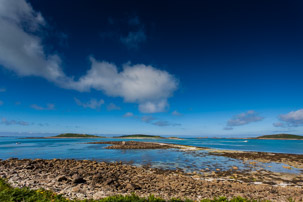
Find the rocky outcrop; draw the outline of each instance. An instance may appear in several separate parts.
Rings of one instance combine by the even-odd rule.
[[[210,154],[218,156],[223,156],[231,158],[243,160],[243,161],[254,160],[261,162],[274,162],[283,163],[292,166],[296,168],[303,168],[303,155],[301,154],[293,154],[279,153],[259,152],[255,152],[235,151],[226,151],[214,150],[216,151],[211,151]]]
[[[91,142],[87,144],[110,144],[112,145],[105,148],[108,149],[162,149],[177,148],[176,146],[168,144],[155,143],[149,142],[128,141],[109,141],[105,142]]]
[[[161,143],[157,142],[148,142],[130,141],[104,141],[100,142],[90,142],[86,144],[108,144],[112,145],[104,148],[109,149],[168,149],[172,148],[184,150],[205,150],[209,148],[204,147],[200,147],[184,145],[176,144]]]
[[[35,189],[43,188],[52,190],[69,198],[89,199],[91,198],[96,199],[111,195],[136,193],[140,196],[147,196],[151,194],[167,199],[174,197],[183,199],[186,198],[197,200],[205,198],[210,198],[222,196],[232,197],[236,196],[240,196],[252,199],[266,199],[276,201],[288,201],[289,197],[301,202],[303,199],[303,191],[301,187],[277,187],[269,185],[255,185],[243,182],[232,181],[223,181],[216,179],[212,181],[205,180],[201,175],[189,175],[178,171],[164,170],[149,168],[137,167],[120,163],[110,163],[82,160],[60,160],[56,159],[50,160],[43,160],[39,159],[33,160],[25,159],[21,160],[15,159],[8,159],[10,160],[0,161],[0,177],[7,178],[12,185],[20,187],[24,186],[28,186]]]

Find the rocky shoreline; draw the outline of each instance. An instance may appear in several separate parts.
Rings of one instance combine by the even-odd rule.
[[[108,146],[104,148],[107,149],[172,149],[170,148],[185,150],[205,150],[209,148],[203,147],[197,147],[184,145],[174,144],[163,143],[153,142],[149,142],[129,141],[103,141],[101,142],[89,142],[86,144],[109,144],[112,146]]]
[[[239,159],[244,161],[253,160],[265,163],[270,162],[284,163],[295,168],[299,168],[302,169],[303,167],[303,155],[301,154],[291,154],[279,153],[259,152],[254,152],[238,151],[218,150],[210,150],[210,154],[212,155],[229,157],[230,158]],[[291,167],[289,167],[285,169],[291,169]]]
[[[188,151],[189,150],[194,151],[199,150],[203,150],[207,151],[210,155],[221,156],[242,160],[243,162],[252,160],[264,163],[273,162],[282,163],[290,166],[285,166],[285,169],[291,169],[291,167],[302,169],[303,167],[303,155],[301,154],[272,153],[268,152],[239,151],[231,150],[220,150],[203,147],[190,146],[177,144],[153,142],[126,141],[103,141],[101,142],[90,142],[86,144],[110,144],[111,146],[104,147],[107,149],[168,149],[172,148],[177,149]]]
[[[120,163],[110,163],[85,160],[58,160],[60,159],[46,160],[39,159],[33,160],[25,159],[21,160],[17,159],[9,159],[0,162],[0,177],[8,179],[8,182],[14,186],[19,187],[27,186],[34,189],[42,188],[49,189],[72,199],[76,198],[81,199],[97,199],[111,195],[136,193],[137,195],[146,197],[151,194],[166,199],[174,197],[183,199],[187,198],[195,200],[224,196],[231,198],[235,196],[239,196],[251,199],[257,199],[277,201],[288,201],[289,197],[299,202],[303,200],[303,191],[302,186],[289,186],[285,187],[263,184],[259,185],[233,179],[227,180],[220,180],[220,177],[212,178],[193,173],[187,174],[177,170],[166,170],[128,165]]]
[[[173,145],[157,143],[147,142],[128,141],[103,141],[101,142],[90,142],[87,144],[109,144],[112,146],[108,146],[104,148],[106,149],[162,149],[177,148],[177,147]]]

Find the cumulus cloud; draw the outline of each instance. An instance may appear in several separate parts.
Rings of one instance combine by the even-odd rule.
[[[124,117],[133,117],[133,118],[141,121],[145,123],[161,127],[170,126],[181,126],[181,124],[177,123],[170,122],[165,120],[162,120],[156,117],[149,115],[139,116],[132,114],[134,113],[128,112],[125,115],[124,113]]]
[[[180,113],[176,110],[175,109],[172,113],[173,116],[181,116],[183,114]]]
[[[133,117],[135,115],[131,112],[128,112],[123,115],[125,117]]]
[[[279,117],[279,119],[281,122],[274,123],[274,126],[277,127],[294,127],[303,126],[303,109],[300,109],[296,111],[292,111],[286,114],[281,114]]]
[[[151,124],[162,127],[167,126],[181,126],[181,124],[168,122],[169,121],[165,121],[161,120],[163,121],[159,120],[161,121],[157,121]]]
[[[37,123],[38,126],[43,127],[49,126],[49,124],[47,123]]]
[[[0,92],[6,92],[6,88],[0,88]]]
[[[28,76],[30,75],[39,76],[58,83],[67,78],[60,67],[60,58],[56,55],[46,55],[42,43],[42,39],[34,34],[45,24],[44,19],[40,13],[34,11],[30,4],[29,4],[24,0],[12,0],[8,1],[4,0],[0,0],[0,25],[1,29],[0,36],[0,63],[5,67],[16,72],[19,76]]]
[[[223,129],[227,130],[231,130],[234,128],[232,127],[245,125],[247,124],[260,121],[264,119],[264,117],[261,117],[258,113],[253,110],[249,110],[249,111],[234,116],[229,120],[228,121],[226,127]]]
[[[16,125],[27,126],[31,124],[29,123],[24,121],[12,120],[8,120],[4,118],[1,119],[1,124],[8,125]]]
[[[91,98],[88,102],[84,103],[79,100],[80,99],[74,98],[75,101],[77,105],[81,106],[85,108],[98,109],[104,104],[104,100],[102,99],[98,100],[93,98],[92,100]]]
[[[119,72],[116,65],[104,61],[100,62],[91,57],[92,66],[88,73],[81,77],[78,82],[74,82],[70,87],[81,91],[86,91],[92,88],[103,91],[107,95],[115,97],[123,97],[125,102],[138,103],[139,105],[139,110],[144,113],[152,113],[165,111],[165,110],[168,105],[167,100],[177,88],[178,82],[172,75],[165,71],[156,69],[156,68],[142,64],[135,65],[125,64],[123,67],[123,71]]]
[[[285,124],[281,122],[276,122],[272,124],[274,125],[272,126],[277,127],[285,127]]]
[[[172,123],[168,121],[158,119],[158,118],[151,116],[143,116],[141,117],[141,121],[142,121],[146,123],[161,127],[170,126],[180,126],[181,124],[176,123]]]
[[[25,0],[0,0],[0,27],[2,28],[0,34],[0,65],[15,72],[20,76],[37,76],[42,77],[50,81],[63,88],[76,90],[81,92],[93,89],[103,91],[106,95],[116,97],[122,97],[125,102],[135,103],[139,104],[139,110],[144,113],[152,113],[165,111],[168,106],[167,99],[172,96],[178,85],[177,79],[172,75],[165,71],[161,70],[149,65],[139,64],[134,65],[128,64],[123,65],[123,70],[119,72],[118,68],[115,64],[104,61],[98,61],[92,57],[90,58],[91,66],[87,73],[76,80],[72,77],[67,76],[63,71],[61,67],[61,60],[59,56],[55,54],[47,54],[42,44],[43,37],[37,33],[39,29],[45,25],[45,21],[42,15],[34,10]],[[128,34],[138,41],[143,39],[138,40],[139,36],[133,37],[137,34]]]
[[[32,104],[30,107],[37,110],[54,110],[55,109],[55,105],[53,104],[47,104],[46,107],[43,107],[36,104]]]
[[[107,110],[110,111],[116,110],[120,110],[121,108],[113,103],[109,103],[111,104],[107,105]]]
[[[152,116],[144,116],[140,118],[142,119],[141,120],[146,123],[151,123],[156,120],[158,119]]]

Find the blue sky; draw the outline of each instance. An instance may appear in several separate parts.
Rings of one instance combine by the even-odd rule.
[[[127,134],[138,133],[185,136],[215,136],[242,137],[285,132],[303,135],[303,78],[303,23],[303,1],[202,1],[126,1],[105,1],[93,0],[83,1],[19,0],[0,0],[0,134],[77,132],[99,134]]]

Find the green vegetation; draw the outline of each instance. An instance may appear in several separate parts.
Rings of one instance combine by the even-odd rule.
[[[136,137],[145,138],[164,138],[160,136],[149,135],[141,134],[134,134],[132,135],[128,135],[118,136],[121,138],[138,138]]]
[[[63,133],[65,134],[61,134],[53,137],[76,137],[87,138],[85,137],[90,138],[102,138],[102,136],[91,135],[85,134],[68,133]]]
[[[9,185],[6,182],[6,181],[0,178],[0,201],[14,201],[19,202],[23,201],[30,202],[38,201],[42,202],[55,201],[68,201],[60,195],[58,195],[50,191],[45,190],[41,189],[37,190],[31,190],[28,188],[13,188]]]
[[[264,138],[273,139],[303,139],[303,136],[298,135],[286,134],[276,134],[274,135],[265,135],[257,137],[257,139],[266,139]]]
[[[50,191],[42,189],[35,190],[31,190],[28,188],[14,188],[9,185],[5,180],[0,178],[0,201],[23,202],[65,202],[69,201],[78,202],[165,202],[165,200],[160,198],[155,197],[152,195],[146,198],[140,197],[133,194],[126,196],[119,195],[107,197],[99,200],[69,200],[69,199]],[[234,198],[230,200],[224,197],[212,199],[205,199],[200,202],[258,202],[255,200],[249,200],[238,197]],[[168,202],[194,202],[191,200],[182,200],[173,198]]]

